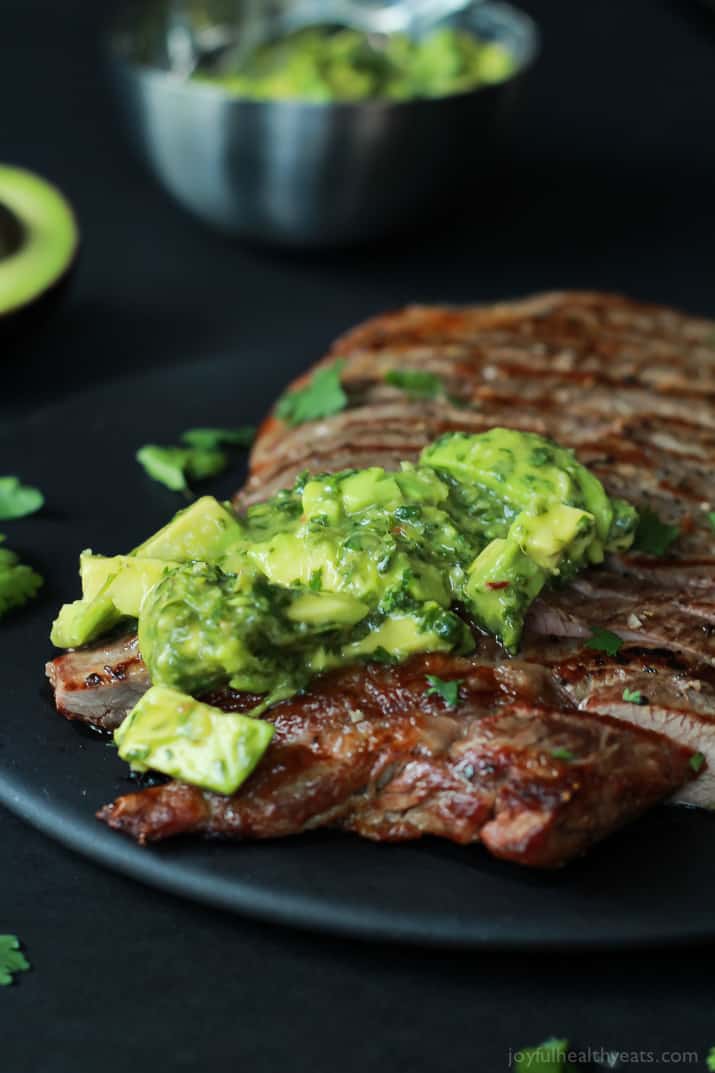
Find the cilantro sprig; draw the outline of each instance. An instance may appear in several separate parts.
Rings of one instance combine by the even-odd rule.
[[[551,750],[551,756],[555,759],[570,762],[574,760],[575,758],[574,754],[568,749],[564,747],[558,747]]]
[[[594,630],[592,635],[586,643],[585,647],[597,651],[601,651],[611,656],[615,656],[619,651],[623,644],[622,639],[616,634],[611,631],[600,628]]]
[[[214,450],[224,445],[248,448],[252,446],[256,433],[256,428],[252,426],[241,426],[233,429],[203,427],[187,430],[181,435],[182,442],[196,448]]]
[[[703,767],[706,761],[704,754],[700,752],[696,752],[690,757],[689,764],[690,768],[697,774]]]
[[[183,433],[181,438],[185,446],[164,446],[153,444],[143,446],[136,452],[136,458],[150,477],[173,491],[189,494],[189,482],[207,479],[221,472],[228,463],[228,456],[221,446],[225,445],[248,448],[254,440],[255,430],[251,425],[232,429],[203,427],[190,429]]]
[[[7,548],[0,547],[0,618],[12,609],[22,606],[34,597],[43,583],[43,578],[26,564],[21,563],[16,553]],[[4,542],[5,536],[0,533],[0,543]]]
[[[150,477],[173,491],[189,493],[188,479],[197,480],[206,479],[222,471],[227,463],[227,458],[223,450],[192,447],[173,447],[150,444],[139,449],[136,454],[136,458]]]
[[[443,384],[440,378],[429,371],[406,369],[391,369],[386,372],[384,379],[386,383],[403,391],[413,398],[427,399],[436,397],[443,392]]]
[[[444,680],[435,675],[427,675],[426,680],[430,687],[425,691],[427,696],[434,695],[440,696],[448,707],[456,707],[459,699],[459,689],[464,679]]]
[[[639,510],[639,519],[633,544],[632,550],[639,551],[652,556],[663,556],[680,534],[679,526],[670,525],[663,522],[656,513],[649,509]]]
[[[26,971],[30,968],[30,964],[20,949],[20,943],[16,935],[8,934],[1,934],[0,939],[0,986],[7,986],[12,984],[14,975],[19,972]]]
[[[523,1048],[514,1055],[514,1068],[517,1073],[572,1073],[577,1068],[568,1059],[569,1043],[567,1039],[560,1039],[550,1038],[535,1047]]]
[[[284,394],[277,403],[275,412],[278,417],[289,425],[294,426],[330,416],[343,410],[347,404],[347,396],[341,384],[341,374],[345,364],[345,360],[338,360],[331,365],[317,370],[305,386]]]
[[[16,476],[0,477],[0,520],[4,521],[20,518],[36,512],[44,505],[44,496],[37,487],[23,485]]]

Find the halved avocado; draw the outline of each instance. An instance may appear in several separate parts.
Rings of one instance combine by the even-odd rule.
[[[16,315],[34,312],[41,300],[59,292],[75,260],[79,241],[79,234],[73,211],[64,197],[54,186],[29,171],[0,164],[0,326],[16,322]]]

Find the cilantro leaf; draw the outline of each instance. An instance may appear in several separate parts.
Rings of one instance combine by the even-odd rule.
[[[384,378],[385,382],[402,390],[413,398],[435,398],[443,391],[443,385],[441,379],[433,373],[427,371],[404,369],[405,370],[393,369],[386,372]]]
[[[548,1039],[535,1047],[521,1049],[514,1056],[514,1068],[517,1073],[571,1073],[575,1068],[567,1059],[569,1044],[567,1039]]]
[[[20,562],[17,555],[9,549],[0,547],[0,617],[13,608],[22,606],[36,595],[43,582],[43,578],[30,567]],[[0,533],[0,544],[6,538]]]
[[[223,428],[196,428],[185,431],[181,438],[183,442],[193,447],[212,450],[224,445],[248,448],[252,446],[256,433],[255,426],[242,426],[233,429]]]
[[[585,647],[598,651],[602,651],[611,656],[616,655],[624,643],[619,636],[611,631],[599,628],[593,631],[591,638],[587,641]]]
[[[551,750],[551,754],[554,759],[565,760],[563,761],[569,762],[573,761],[575,758],[574,754],[569,750],[563,747],[559,747]]]
[[[306,386],[284,394],[278,402],[275,411],[277,416],[291,426],[295,426],[332,415],[344,409],[347,404],[347,396],[341,385],[340,376],[346,361],[338,360],[331,365],[317,370]]]
[[[715,1071],[715,1047],[711,1047],[709,1051],[706,1061],[707,1067],[709,1071]]]
[[[27,971],[31,966],[20,949],[20,944],[17,936],[10,934],[0,934],[0,986],[6,986],[13,983],[13,974],[23,971]]]
[[[696,752],[690,757],[689,764],[690,768],[696,773],[700,771],[705,763],[705,758],[704,754],[700,752]]]
[[[22,485],[18,478],[13,476],[0,477],[0,520],[10,520],[26,516],[39,510],[44,505],[44,497],[41,491],[35,487]]]
[[[227,460],[225,453],[221,450],[196,447],[172,447],[153,445],[146,445],[137,451],[136,457],[150,477],[173,491],[188,493],[187,477],[198,480],[204,479],[215,475],[225,467]]]
[[[670,546],[680,535],[679,527],[667,524],[661,521],[657,514],[649,509],[649,508],[639,511],[639,518],[632,550],[655,556],[663,556]]]
[[[708,513],[708,518],[711,526],[715,531],[715,511]]]
[[[632,703],[639,705],[646,703],[645,699],[642,695],[641,691],[637,690],[631,690],[626,687],[623,691],[622,698],[625,702]]]
[[[462,683],[463,679],[444,680],[434,675],[427,675],[426,678],[430,688],[426,689],[426,695],[436,695],[440,696],[448,707],[456,707],[459,699],[459,688]]]

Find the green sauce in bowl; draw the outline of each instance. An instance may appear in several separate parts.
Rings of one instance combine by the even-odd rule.
[[[247,56],[236,54],[224,57],[220,69],[198,70],[193,78],[219,86],[238,97],[253,100],[298,100],[314,102],[380,100],[405,100],[447,96],[505,80],[513,74],[517,64],[513,55],[502,44],[483,40],[464,30],[443,26],[418,40],[399,34],[376,38],[355,30],[315,26],[305,28],[258,47]]]

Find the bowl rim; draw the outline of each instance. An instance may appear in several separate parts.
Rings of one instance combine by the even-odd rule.
[[[165,83],[175,91],[215,98],[233,106],[244,108],[254,107],[288,109],[305,109],[317,112],[329,109],[378,111],[419,107],[432,107],[449,101],[467,98],[514,83],[533,66],[541,53],[542,37],[539,25],[530,14],[508,0],[471,0],[456,14],[460,15],[471,10],[492,10],[507,15],[517,24],[525,35],[524,54],[516,67],[506,78],[440,96],[407,98],[398,100],[382,97],[353,100],[312,101],[300,98],[270,99],[263,100],[240,96],[229,91],[219,83],[192,79],[165,68],[134,60],[126,55],[125,39],[130,32],[125,24],[128,15],[134,8],[146,11],[146,5],[136,0],[129,0],[114,21],[107,38],[108,49],[111,62],[136,73],[142,78]]]

